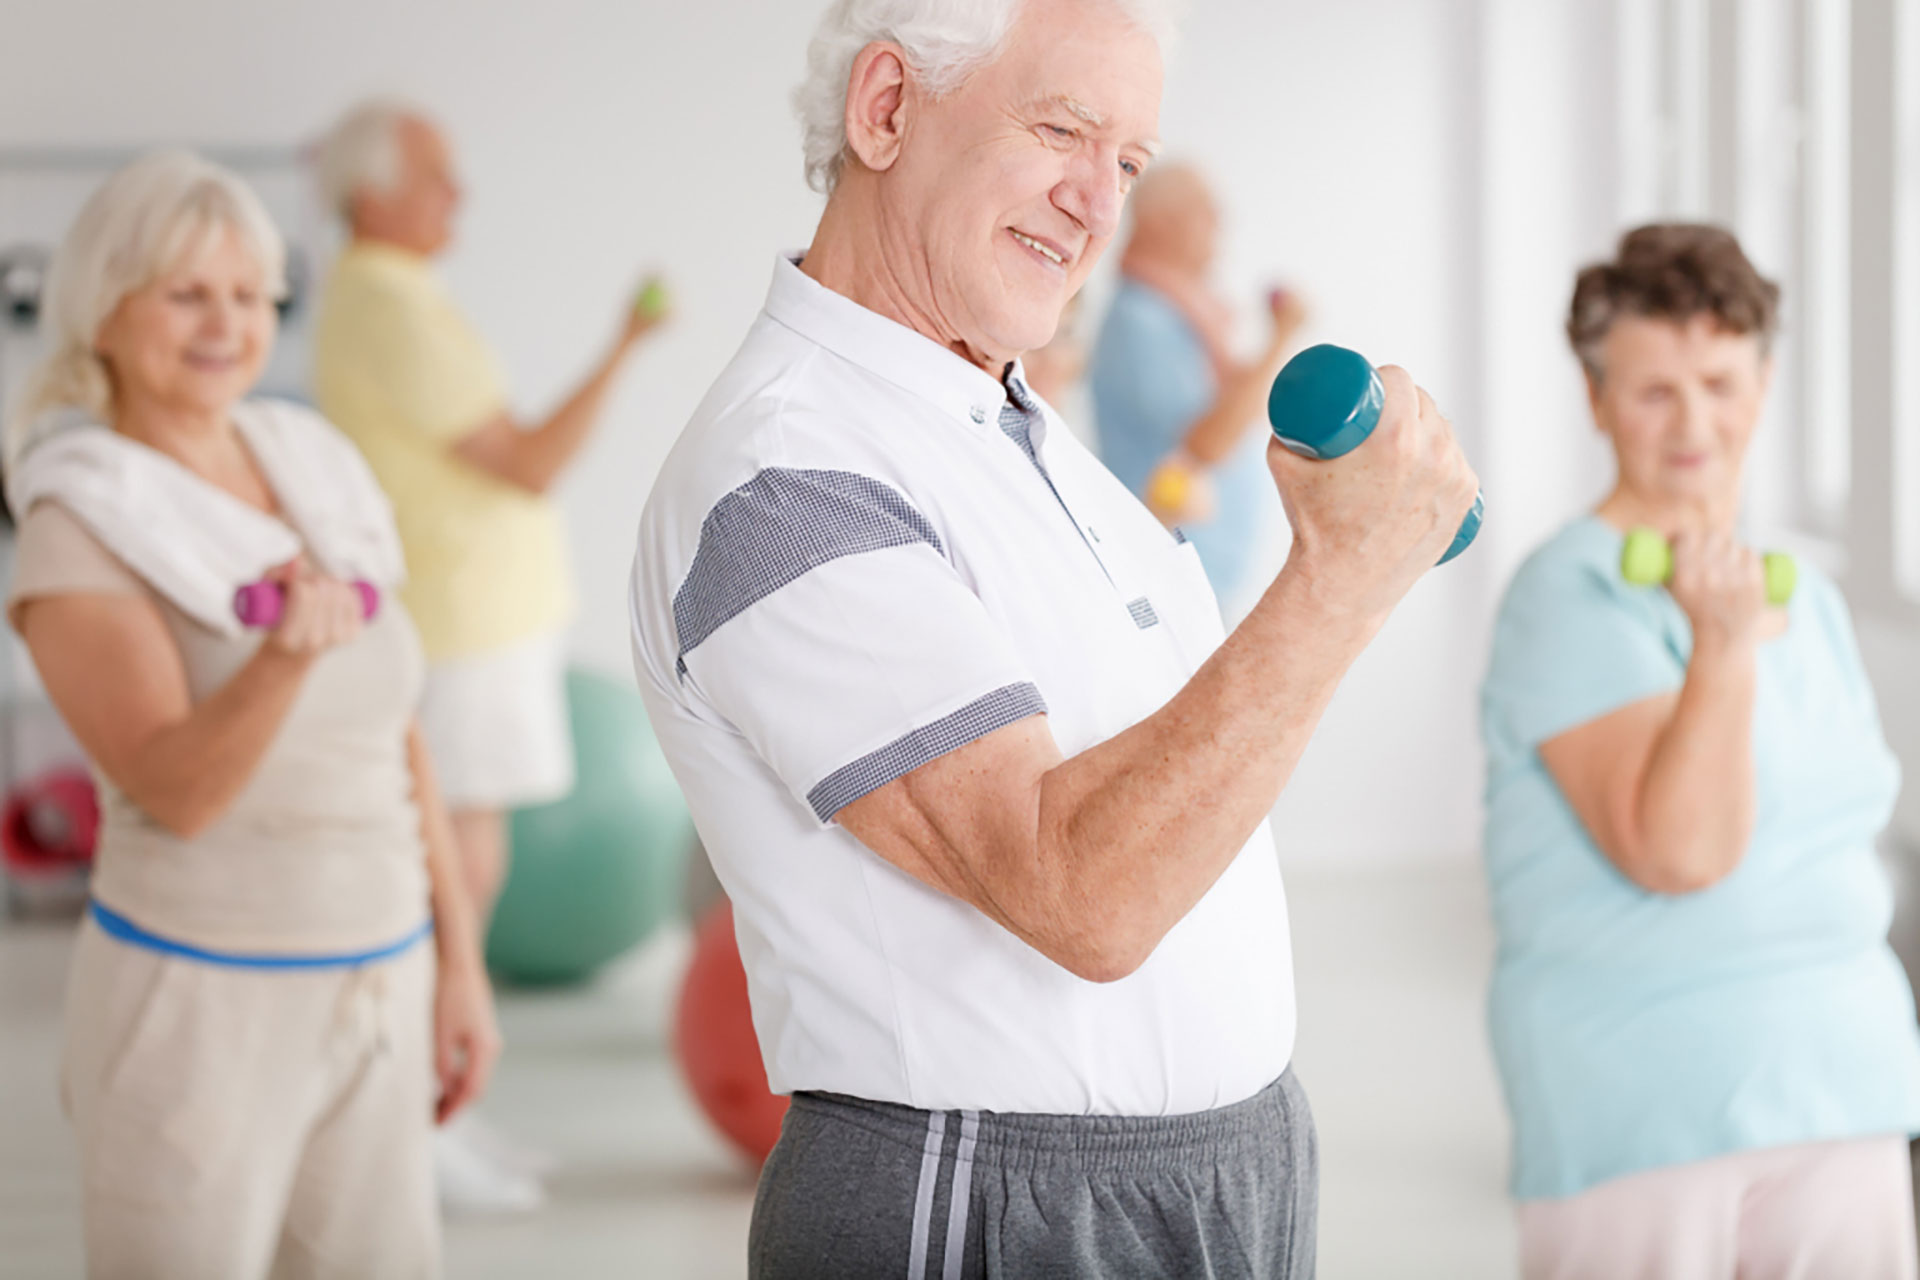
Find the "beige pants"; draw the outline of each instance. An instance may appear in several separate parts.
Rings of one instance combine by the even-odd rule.
[[[1916,1242],[1909,1148],[1903,1135],[1750,1151],[1622,1177],[1566,1199],[1524,1202],[1519,1211],[1524,1280],[1839,1280],[1915,1280]]]
[[[90,918],[78,939],[67,1008],[63,1094],[80,1146],[88,1275],[113,1280],[244,1280],[337,1277],[358,1280],[410,1280],[440,1273],[440,1240],[431,1161],[433,954],[427,941],[396,958],[359,969],[269,970],[224,967],[165,955],[109,939]]]

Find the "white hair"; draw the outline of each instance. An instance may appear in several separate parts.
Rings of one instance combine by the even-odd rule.
[[[398,184],[402,175],[401,129],[407,122],[429,118],[413,104],[398,98],[384,97],[366,100],[350,108],[319,141],[315,153],[316,180],[323,204],[345,221],[351,222],[353,200],[362,190],[389,191]]]
[[[876,41],[900,45],[912,72],[935,98],[951,92],[998,53],[1025,0],[836,0],[820,22],[808,50],[808,73],[792,97],[802,126],[806,178],[812,189],[829,194],[838,181],[847,149],[846,98],[853,65],[860,51]],[[1183,0],[1108,0],[1123,16],[1155,38],[1165,52],[1170,51]]]
[[[52,410],[70,407],[104,422],[110,413],[113,393],[109,370],[94,348],[100,328],[126,296],[204,251],[222,232],[236,235],[258,263],[272,297],[284,293],[285,245],[261,200],[238,175],[188,150],[149,151],[112,175],[86,201],[54,255],[45,285],[39,317],[51,351],[29,378],[20,405],[5,431],[8,464],[18,457],[33,423]]]

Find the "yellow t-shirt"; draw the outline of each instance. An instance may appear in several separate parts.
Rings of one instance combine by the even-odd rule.
[[[354,243],[340,255],[323,293],[316,329],[313,378],[320,411],[357,443],[393,503],[410,575],[401,595],[432,662],[489,653],[559,629],[570,616],[572,601],[559,514],[546,499],[503,481],[453,455],[452,445],[506,408],[504,380],[495,354],[459,311],[425,259],[390,246]]]

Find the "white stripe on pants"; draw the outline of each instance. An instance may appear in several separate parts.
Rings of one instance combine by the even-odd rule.
[[[1519,1212],[1523,1277],[1532,1280],[1915,1280],[1916,1238],[1908,1142],[1900,1135],[1755,1150],[1621,1177],[1569,1198],[1522,1202]]]
[[[226,967],[166,955],[110,939],[89,918],[76,945],[67,1006],[63,1093],[80,1145],[87,1272],[95,1279],[133,1277],[145,1280],[319,1280],[323,1277],[411,1280],[440,1273],[440,1238],[431,1162],[433,952],[430,939],[391,960],[356,969],[272,970]]]

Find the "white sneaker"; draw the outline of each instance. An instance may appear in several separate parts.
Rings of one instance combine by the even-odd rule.
[[[498,1168],[541,1181],[556,1172],[559,1162],[552,1154],[526,1145],[511,1138],[477,1109],[469,1107],[452,1121],[449,1128],[460,1130],[461,1140],[488,1163]]]
[[[499,1166],[485,1156],[469,1138],[465,1128],[458,1120],[435,1131],[434,1150],[437,1185],[442,1212],[449,1217],[485,1216],[524,1213],[540,1208],[545,1203],[545,1192],[537,1178]]]

